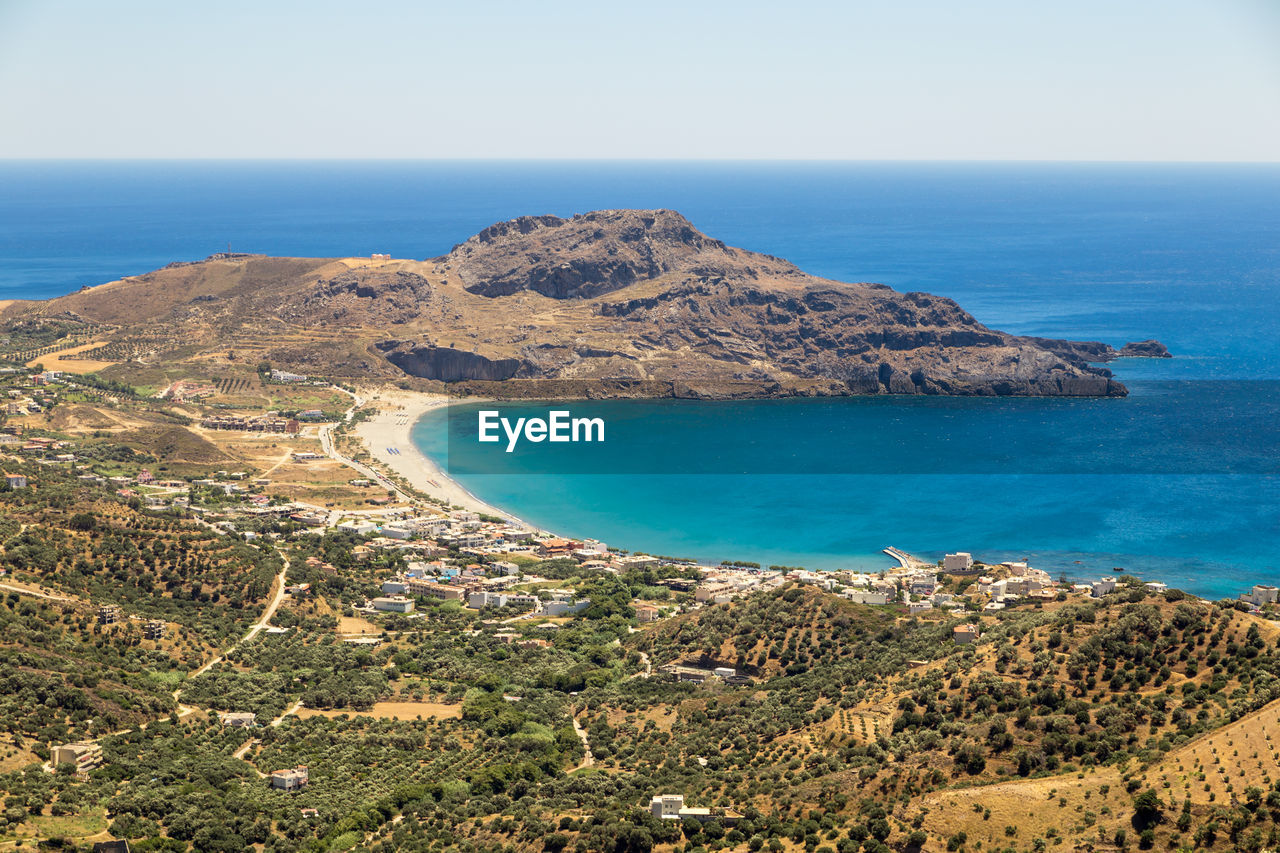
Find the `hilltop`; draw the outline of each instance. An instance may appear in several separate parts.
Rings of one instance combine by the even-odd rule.
[[[1021,337],[987,328],[950,299],[868,283],[846,283],[811,276],[785,260],[727,245],[702,233],[673,210],[608,210],[571,217],[527,216],[494,225],[430,260],[286,258],[225,253],[40,302],[13,302],[0,313],[14,355],[52,355],[72,371],[100,370],[128,381],[130,369],[153,364],[198,363],[207,371],[263,362],[304,373],[379,381],[414,381],[503,396],[673,396],[742,397],[868,394],[1123,396],[1126,389],[1095,363],[1127,355],[1167,356],[1161,345],[1148,341],[1117,350],[1105,344]]]

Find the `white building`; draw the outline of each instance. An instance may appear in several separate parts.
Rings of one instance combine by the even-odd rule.
[[[637,554],[620,558],[616,561],[620,569],[640,569],[644,568],[655,567],[659,564],[659,560],[655,557]]]
[[[1249,593],[1240,595],[1240,599],[1260,607],[1266,604],[1276,604],[1280,599],[1280,589],[1274,586],[1268,585],[1255,585]]]
[[[588,599],[577,601],[570,599],[571,600],[552,601],[545,604],[543,608],[544,615],[551,617],[556,617],[576,614],[588,608],[591,603]]]
[[[499,534],[504,541],[509,542],[527,542],[533,538],[534,532],[528,529],[512,526],[501,528]]]
[[[450,523],[449,519],[443,516],[424,516],[409,520],[405,524],[415,530],[419,535],[428,536],[434,536],[447,529]]]
[[[508,603],[508,595],[501,593],[487,591],[471,592],[468,597],[468,606],[473,609],[496,608],[500,608],[505,607]]]
[[[662,794],[651,798],[650,807],[651,814],[661,820],[679,820],[690,819],[705,822],[715,819],[727,825],[733,825],[743,818],[740,814],[724,809],[718,808],[714,809],[703,807],[685,807],[683,795]]]
[[[732,595],[735,591],[733,585],[726,582],[717,582],[713,583],[705,583],[698,586],[695,592],[695,600],[701,603],[712,601],[721,595]]]
[[[56,746],[52,749],[51,763],[55,766],[62,764],[73,764],[78,772],[86,772],[102,764],[103,758],[103,750],[98,744],[89,742],[78,742],[64,745]]]
[[[359,535],[368,535],[378,531],[377,525],[369,521],[352,519],[342,522],[337,525],[337,529]]]
[[[414,611],[414,600],[403,596],[387,596],[373,599],[371,603],[375,610],[386,612],[407,613]]]
[[[846,590],[842,593],[845,598],[856,603],[876,605],[885,605],[890,603],[891,599],[890,593],[883,591],[857,590]]]
[[[906,575],[905,585],[909,594],[927,596],[932,595],[936,590],[939,584],[935,573],[931,571],[916,571]]]
[[[270,774],[271,786],[277,789],[288,791],[301,789],[307,785],[309,780],[307,767],[301,765],[294,768],[274,771]]]
[[[447,534],[440,537],[440,541],[449,543],[459,548],[473,548],[484,544],[485,540],[484,535],[478,532],[470,531],[460,531]]]
[[[1028,576],[1016,576],[1005,579],[1005,593],[1015,595],[1025,595],[1039,591],[1044,588],[1044,584],[1039,578]]]
[[[964,573],[970,571],[973,565],[973,560],[970,552],[958,552],[944,555],[943,568],[946,573]]]
[[[651,799],[650,808],[651,814],[660,819],[680,820],[680,813],[684,808],[684,795],[656,795]]]
[[[1094,582],[1091,586],[1091,593],[1093,598],[1100,598],[1114,591],[1116,587],[1115,579],[1105,578]]]

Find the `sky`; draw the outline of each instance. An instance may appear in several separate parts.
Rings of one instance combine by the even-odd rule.
[[[212,3],[136,0],[0,0],[0,158],[386,158],[1280,161],[1280,0],[965,0],[846,0],[842,2],[693,0],[489,2],[226,0]]]

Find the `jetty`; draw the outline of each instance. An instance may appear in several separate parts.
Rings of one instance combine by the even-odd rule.
[[[902,569],[908,570],[923,566],[931,566],[931,564],[919,559],[900,549],[891,546],[883,549],[884,553],[896,561]]]

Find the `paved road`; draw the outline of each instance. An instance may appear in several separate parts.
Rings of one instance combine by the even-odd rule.
[[[270,726],[273,727],[279,727],[283,721],[285,717],[295,714],[303,704],[302,700],[299,699],[289,708],[284,711],[277,717],[271,721]]]
[[[233,753],[233,757],[240,760],[246,760],[245,757],[249,751],[256,745],[261,743],[260,738],[250,738]],[[259,778],[266,779],[268,775],[255,767],[253,771],[257,774]]]
[[[234,758],[243,760],[248,751],[255,745],[261,742],[259,738],[251,738],[233,753]]]
[[[359,462],[344,456],[337,451],[332,438],[334,425],[322,425],[318,430],[323,452],[330,458],[356,471],[365,478],[372,480],[387,490],[394,493],[398,501],[412,504],[413,498],[402,490],[385,476],[379,472]],[[346,394],[352,398],[354,404],[344,413],[343,422],[350,423],[356,411],[367,402],[355,394],[335,386],[336,390]],[[335,511],[330,518],[330,526],[336,523],[333,516],[341,517],[341,513]]]

